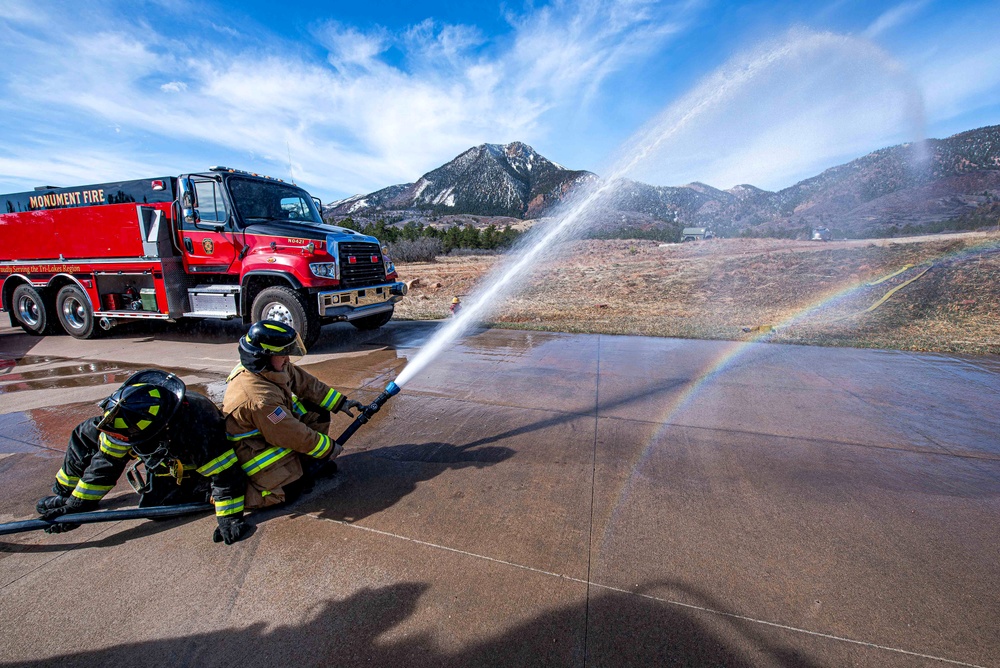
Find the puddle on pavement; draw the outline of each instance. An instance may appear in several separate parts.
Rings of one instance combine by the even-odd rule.
[[[55,357],[27,355],[19,358],[0,352],[0,376],[9,374],[19,366],[24,367],[61,361],[65,359]]]
[[[61,389],[88,387],[104,385],[117,386],[126,380],[130,375],[143,368],[150,368],[150,365],[130,365],[116,362],[94,361],[79,362],[62,358],[37,357],[27,356],[14,361],[13,365],[0,375],[0,394],[8,394],[19,391]],[[30,368],[40,365],[53,365],[47,368]]]
[[[83,420],[98,414],[99,410],[94,402],[79,403],[5,414],[0,415],[0,454],[27,453],[41,454],[48,452],[57,457],[61,457],[66,448],[69,436],[74,428]]]
[[[360,388],[381,390],[387,383],[396,377],[406,364],[406,358],[401,356],[396,349],[379,347],[375,349],[358,351],[354,354],[311,364],[306,361],[302,366],[322,381],[335,388]]]
[[[18,391],[31,390],[64,389],[107,385],[116,387],[126,380],[135,370],[121,370],[85,375],[87,371],[81,371],[76,375],[68,374],[62,377],[42,377],[37,379],[9,382],[0,380],[0,394],[7,394]]]
[[[26,356],[15,360],[6,359],[8,366],[0,370],[0,395],[32,390],[54,390],[106,386],[109,394],[135,372],[152,365],[133,365],[115,362],[71,360],[57,357]],[[64,452],[69,435],[78,423],[99,413],[96,400],[78,403],[0,414],[0,454],[50,452],[60,456]],[[407,361],[395,349],[380,347],[369,350],[359,350],[352,354],[323,362],[305,365],[311,373],[334,386],[379,389],[398,374]],[[221,405],[226,386],[223,379],[188,383],[188,389],[206,395],[217,404]],[[165,369],[183,376],[192,372],[182,369]]]

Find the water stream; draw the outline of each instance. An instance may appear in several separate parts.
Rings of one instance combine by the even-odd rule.
[[[594,215],[606,205],[627,176],[668,149],[672,141],[683,135],[695,121],[748,92],[758,78],[766,75],[774,77],[776,68],[829,54],[857,69],[859,61],[898,81],[906,96],[906,109],[914,130],[922,139],[923,125],[923,106],[922,97],[899,64],[871,42],[847,36],[796,30],[779,42],[769,44],[730,60],[662,113],[623,145],[620,156],[607,173],[607,177],[570,197],[557,211],[553,219],[535,226],[510,254],[510,259],[481,280],[481,288],[467,300],[459,314],[440,328],[399,375],[394,383],[402,387],[530,277],[531,272],[558,243],[579,236],[595,219]],[[739,109],[733,109],[735,118]]]

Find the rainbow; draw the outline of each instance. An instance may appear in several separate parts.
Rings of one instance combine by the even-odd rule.
[[[608,540],[611,529],[618,524],[617,520],[623,508],[631,497],[633,481],[646,464],[660,438],[661,433],[701,392],[758,344],[769,342],[781,328],[800,323],[825,310],[865,288],[883,281],[879,280],[857,282],[828,291],[818,298],[793,311],[777,324],[762,329],[748,340],[725,342],[718,353],[704,364],[699,372],[668,402],[659,418],[653,421],[659,424],[646,446],[638,453],[630,467],[632,472],[623,483],[605,529],[602,545]],[[1000,236],[991,236],[983,241],[937,257],[915,266],[914,268],[937,266],[963,260],[971,256],[991,252],[1000,252]]]

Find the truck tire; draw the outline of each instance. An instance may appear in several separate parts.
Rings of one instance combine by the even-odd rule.
[[[95,338],[100,332],[96,325],[93,309],[87,296],[82,289],[75,285],[67,285],[60,289],[56,297],[56,311],[60,323],[65,331],[74,338],[83,339]]]
[[[390,321],[393,315],[394,308],[384,312],[350,321],[353,326],[362,331],[378,329]]]
[[[51,309],[46,304],[46,300],[38,290],[27,284],[22,284],[15,289],[12,296],[12,312],[21,328],[30,335],[39,336],[52,333],[56,326]]]
[[[254,299],[251,311],[254,322],[266,319],[276,320],[293,327],[299,335],[307,348],[311,347],[320,337],[321,325],[318,313],[311,309],[304,295],[290,288],[282,286],[274,286],[262,290]]]

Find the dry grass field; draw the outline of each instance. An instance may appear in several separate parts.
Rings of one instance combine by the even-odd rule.
[[[489,315],[491,326],[537,330],[733,340],[763,339],[776,342],[975,354],[1000,354],[1000,233],[990,232],[880,240],[854,240],[823,242],[758,239],[723,239],[664,245],[654,241],[577,241],[562,245],[555,258],[539,263],[528,282]],[[396,306],[397,319],[436,319],[446,317],[452,296],[473,296],[485,275],[510,259],[504,256],[448,256],[431,263],[399,264],[399,275],[411,285],[409,295]]]

